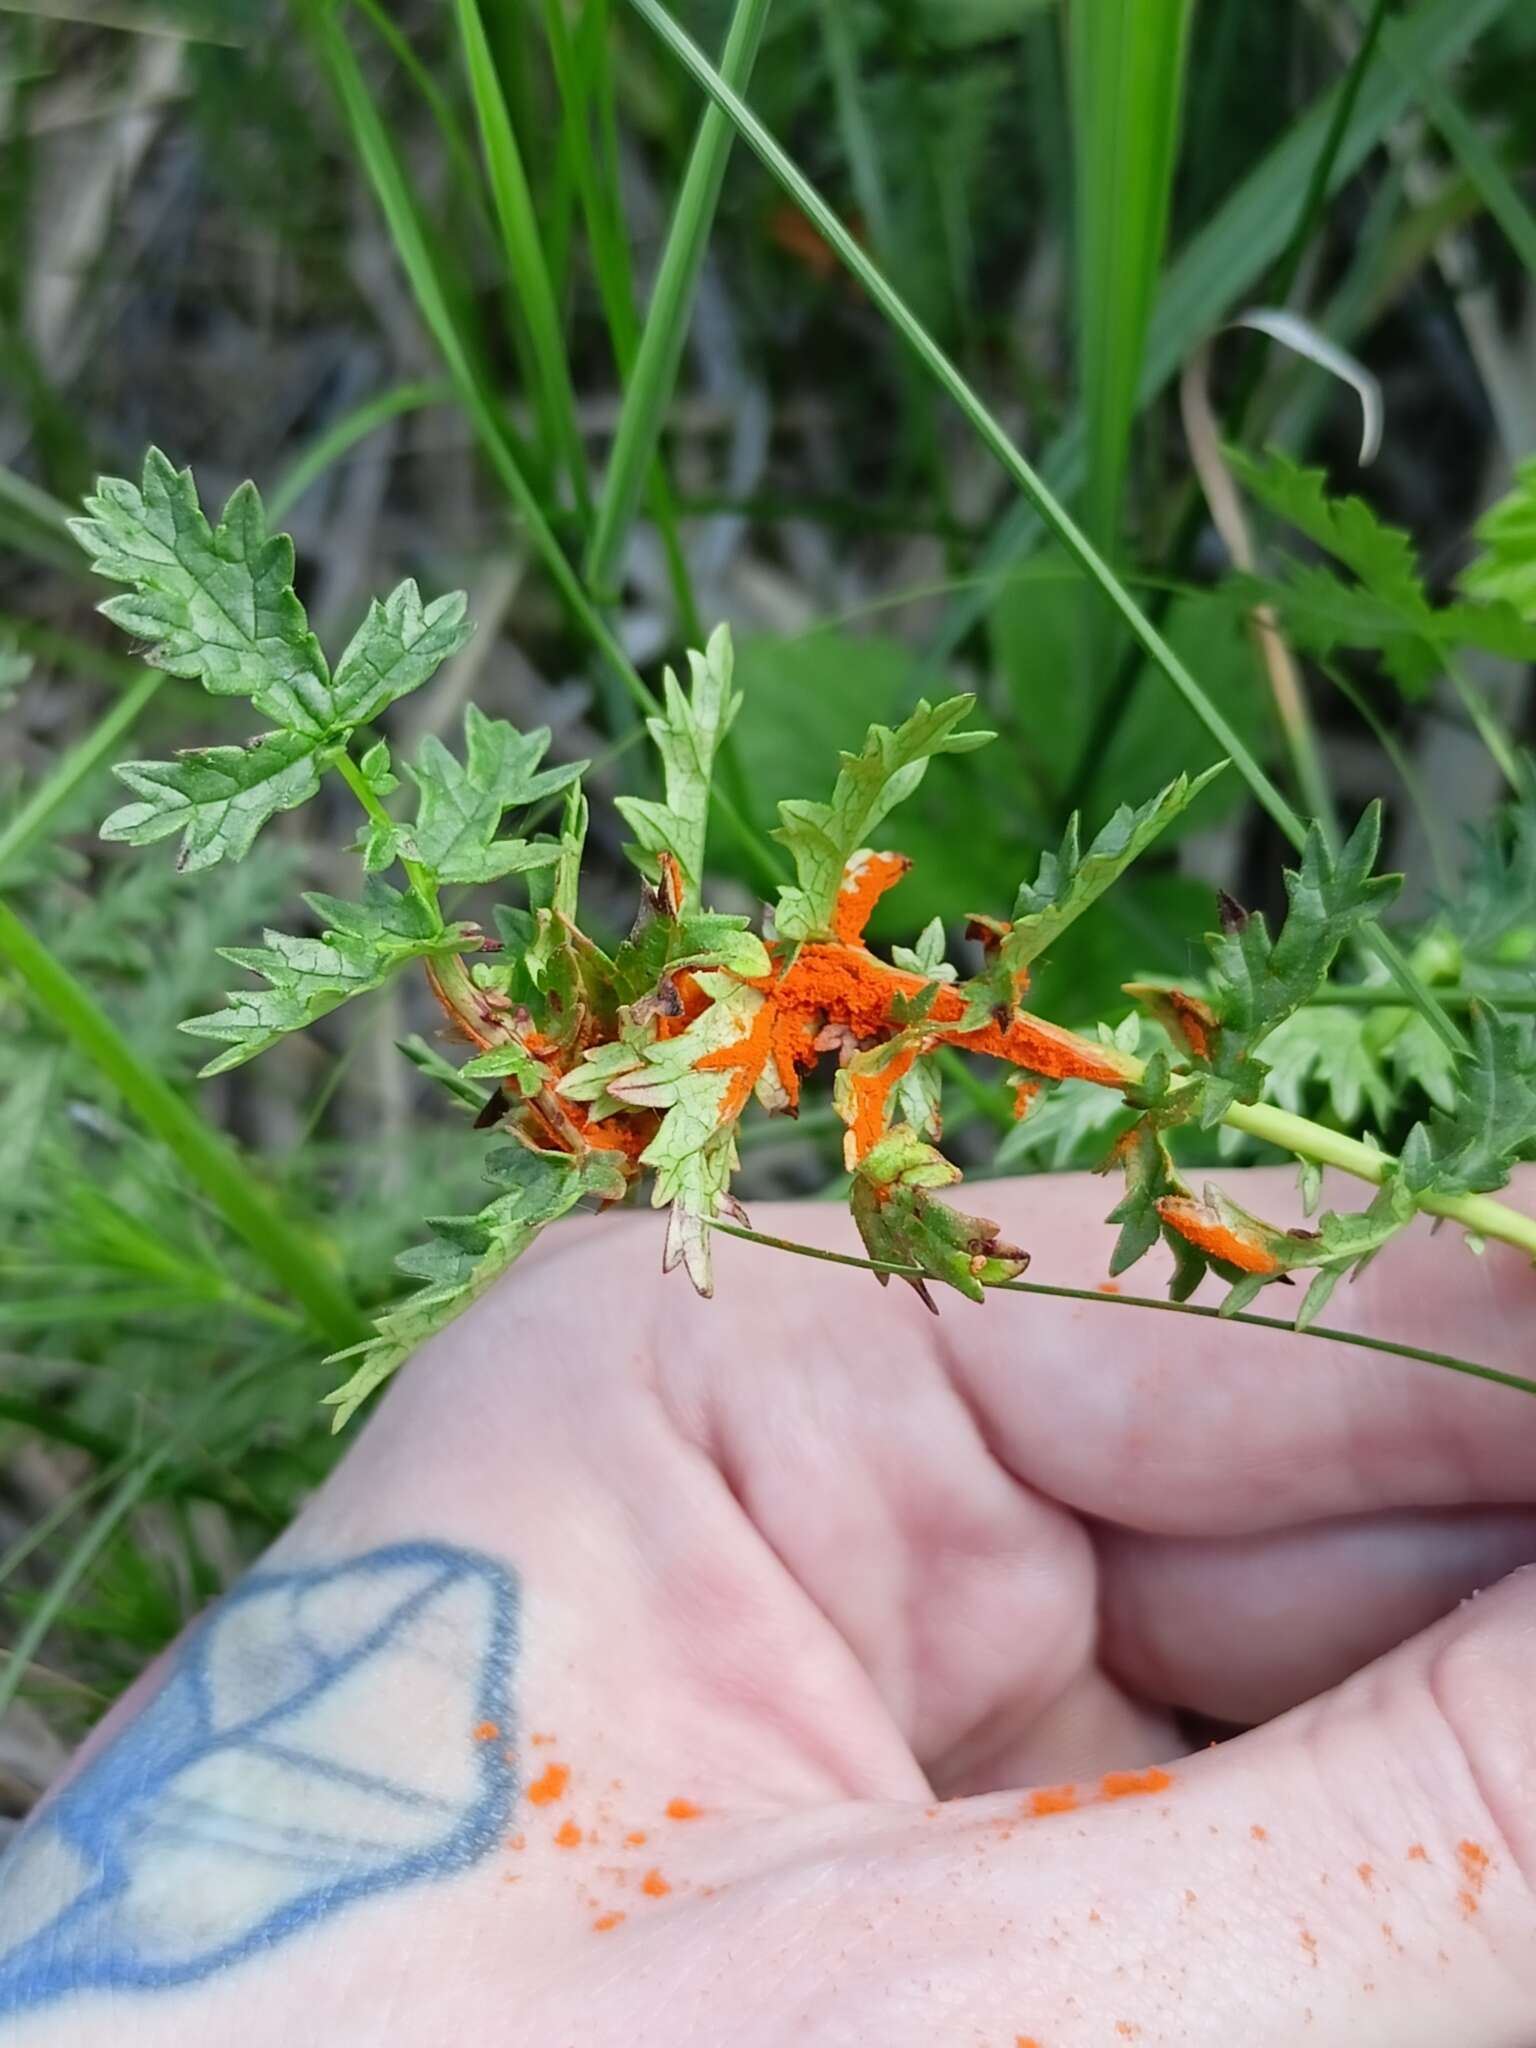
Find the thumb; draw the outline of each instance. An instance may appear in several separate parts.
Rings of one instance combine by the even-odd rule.
[[[902,1869],[902,1909],[947,1927],[923,1958],[936,2012],[966,2011],[980,2039],[1064,2047],[1124,2041],[1278,2048],[1531,2048],[1536,2032],[1536,1568],[1519,1573],[1335,1690],[1256,1732],[1158,1772],[1107,1780],[1069,1811],[1064,1791],[1018,1799],[956,1802]],[[962,1939],[954,1916],[956,1851],[967,1871]]]

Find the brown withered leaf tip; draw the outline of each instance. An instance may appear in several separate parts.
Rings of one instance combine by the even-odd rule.
[[[1223,932],[1229,935],[1242,931],[1249,920],[1251,913],[1245,908],[1225,889],[1218,889],[1218,912]]]

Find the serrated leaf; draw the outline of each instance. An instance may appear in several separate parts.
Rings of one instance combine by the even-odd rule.
[[[781,888],[774,923],[780,938],[794,942],[831,935],[838,894],[846,866],[878,824],[920,784],[930,759],[940,754],[970,751],[992,739],[990,732],[958,732],[956,728],[973,706],[973,696],[955,696],[934,707],[922,701],[901,727],[871,726],[859,754],[844,753],[830,803],[788,800],[778,805],[782,824],[773,834],[792,850],[798,882]]]
[[[1020,885],[1009,930],[1002,936],[988,978],[1006,986],[1006,999],[1012,999],[1019,981],[1031,963],[1103,894],[1227,764],[1221,761],[1191,780],[1184,774],[1136,809],[1122,803],[1084,852],[1080,851],[1078,814],[1071,815],[1059,849],[1042,855],[1036,882]]]
[[[463,647],[474,632],[467,615],[468,596],[462,591],[448,593],[424,605],[415,580],[406,578],[383,601],[375,599],[336,666],[332,687],[337,719],[352,727],[375,719],[386,706],[423,685],[446,659]]]
[[[505,1190],[474,1216],[427,1219],[435,1240],[399,1256],[400,1269],[426,1283],[403,1302],[377,1317],[374,1336],[361,1345],[332,1356],[328,1363],[357,1360],[348,1382],[324,1398],[336,1411],[332,1428],[341,1430],[368,1397],[426,1341],[462,1313],[528,1248],[544,1228],[589,1196],[605,1201],[619,1199],[624,1191],[624,1176],[612,1159],[595,1152],[573,1157],[516,1147],[494,1154],[487,1162],[487,1174]]]
[[[1309,1090],[1321,1090],[1326,1108],[1343,1128],[1354,1129],[1366,1107],[1378,1128],[1385,1124],[1393,1108],[1393,1092],[1372,1044],[1371,1029],[1374,1020],[1369,1010],[1332,1006],[1306,1006],[1276,1026],[1264,1039],[1264,1061],[1269,1070],[1265,1098],[1294,1114],[1306,1114]]]
[[[1359,584],[1351,586],[1317,565],[1296,566],[1281,585],[1249,579],[1251,593],[1277,605],[1292,639],[1309,651],[1323,655],[1340,646],[1372,648],[1407,695],[1420,695],[1443,669],[1447,652],[1473,645],[1521,661],[1536,658],[1536,632],[1503,598],[1504,592],[1486,586],[1472,593],[1494,601],[1435,607],[1426,592],[1410,536],[1385,522],[1358,496],[1331,496],[1323,470],[1303,468],[1274,450],[1261,460],[1231,449],[1228,457],[1243,486],[1353,573]]]
[[[444,883],[475,883],[558,863],[562,853],[558,841],[496,838],[504,811],[524,807],[570,786],[588,764],[584,760],[539,771],[538,766],[551,741],[548,727],[522,733],[506,721],[489,719],[472,704],[465,711],[465,760],[461,763],[433,734],[424,739],[415,765],[405,770],[419,791],[415,824],[398,832],[398,847]]]
[[[120,807],[101,825],[102,838],[142,846],[179,832],[183,841],[176,865],[191,871],[245,856],[262,826],[273,816],[304,803],[319,787],[319,760],[315,741],[303,733],[279,732],[264,735],[244,747],[226,746],[184,752],[168,762],[134,761],[117,764],[112,770],[140,800]]]
[[[589,1117],[636,1109],[663,1111],[657,1133],[640,1157],[653,1171],[652,1206],[671,1206],[663,1269],[683,1262],[696,1289],[707,1296],[712,1289],[708,1223],[723,1209],[730,1209],[729,1182],[737,1164],[736,1127],[768,1051],[755,1029],[765,1008],[765,995],[728,975],[703,972],[695,978],[711,1004],[682,1033],[661,1041],[637,1032],[628,1040],[597,1047],[559,1085],[559,1094],[591,1105]]]
[[[935,916],[921,932],[914,948],[895,944],[890,949],[893,963],[909,972],[919,974],[934,982],[953,982],[957,977],[957,969],[946,960],[946,937],[942,919]]]
[[[100,607],[121,628],[145,643],[146,658],[173,674],[198,679],[213,695],[246,696],[262,715],[283,728],[323,741],[346,722],[339,714],[326,663],[293,587],[293,546],[286,535],[268,535],[260,497],[251,483],[242,484],[230,497],[216,529],[203,516],[190,469],[178,471],[157,448],[146,455],[141,485],[106,477],[86,502],[90,517],[69,523],[98,573],[131,589]]]
[[[1170,1298],[1181,1302],[1193,1292],[1206,1272],[1207,1260],[1184,1238],[1166,1224],[1158,1204],[1167,1197],[1185,1197],[1189,1192],[1173,1161],[1161,1120],[1154,1113],[1144,1116],[1117,1140],[1103,1171],[1118,1165],[1125,1175],[1126,1191],[1105,1220],[1121,1226],[1108,1269],[1113,1278],[1131,1268],[1162,1238],[1172,1253],[1176,1267],[1170,1282]]]
[[[960,1212],[933,1198],[932,1189],[958,1183],[962,1173],[907,1125],[896,1125],[872,1148],[854,1173],[851,1195],[852,1213],[869,1256],[883,1262],[918,1267],[922,1278],[904,1276],[932,1309],[925,1280],[941,1280],[977,1302],[985,1300],[985,1286],[1015,1278],[1028,1266],[1028,1254],[999,1240],[999,1226],[989,1220]],[[884,1285],[891,1275],[876,1275]]]
[[[1506,601],[1525,621],[1536,622],[1536,458],[1530,458],[1518,465],[1512,490],[1480,519],[1474,533],[1483,544],[1482,550],[1460,577],[1461,587],[1473,598]]]
[[[405,961],[466,949],[473,942],[462,927],[442,928],[414,895],[404,895],[371,876],[361,904],[312,893],[304,898],[323,926],[320,936],[299,936],[266,930],[262,947],[220,949],[222,958],[259,976],[267,985],[262,989],[231,991],[225,1009],[188,1020],[180,1028],[192,1034],[224,1042],[229,1048],[201,1070],[204,1078],[240,1066],[289,1033],[303,1028],[348,1000],[379,986]]]
[[[689,650],[691,686],[686,696],[671,667],[663,673],[664,714],[646,719],[646,728],[662,760],[665,797],[661,802],[635,797],[618,797],[614,804],[635,831],[643,853],[672,852],[683,871],[686,905],[697,907],[702,877],[714,759],[741,706],[741,692],[732,689],[733,649],[729,628],[722,623],[711,636],[703,653]]]
[[[1472,1043],[1470,1053],[1459,1063],[1457,1099],[1450,1111],[1436,1111],[1425,1126],[1418,1126],[1402,1150],[1402,1170],[1416,1194],[1486,1192],[1506,1185],[1514,1162],[1536,1156],[1536,1019],[1504,1019],[1489,1007],[1478,1004],[1471,1015]]]
[[[1337,856],[1330,852],[1318,826],[1309,829],[1299,868],[1285,871],[1288,913],[1278,937],[1271,939],[1263,914],[1234,914],[1227,930],[1207,937],[1213,965],[1208,997],[1218,1025],[1208,1058],[1199,1062],[1215,1079],[1204,1111],[1207,1122],[1214,1122],[1232,1099],[1257,1100],[1266,1070],[1254,1053],[1267,1034],[1302,1007],[1323,982],[1344,942],[1385,908],[1400,887],[1400,876],[1372,876],[1381,831],[1381,807],[1372,803]]]

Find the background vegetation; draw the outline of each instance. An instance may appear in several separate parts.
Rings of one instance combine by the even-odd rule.
[[[289,1514],[336,1454],[315,1405],[336,1375],[320,1358],[396,1285],[390,1264],[427,1212],[476,1206],[480,1150],[429,1093],[432,1017],[386,995],[201,1088],[180,1019],[217,1006],[229,972],[214,954],[336,878],[353,819],[312,805],[239,863],[179,876],[167,850],[124,857],[94,835],[115,797],[106,762],[229,738],[213,700],[129,661],[92,608],[104,593],[61,524],[99,471],[136,473],[147,442],[194,466],[207,503],[250,474],[295,536],[310,617],[332,643],[399,577],[469,590],[478,634],[390,731],[399,749],[458,725],[463,703],[554,732],[553,759],[591,756],[597,925],[618,934],[634,910],[612,793],[646,788],[641,689],[719,618],[734,623],[745,702],[725,786],[760,831],[779,797],[821,787],[836,749],[928,694],[975,688],[1000,744],[937,763],[897,829],[917,868],[882,910],[881,939],[1004,905],[1077,807],[1090,823],[1238,744],[1242,759],[1051,957],[1037,1005],[1074,1027],[1125,1016],[1124,981],[1197,977],[1215,889],[1274,908],[1289,804],[1333,822],[1384,794],[1415,971],[1455,1007],[1480,988],[1531,1008],[1536,827],[1518,747],[1530,728],[1528,647],[1452,601],[1474,529],[1536,441],[1533,18],[1506,0],[1314,0],[1285,8],[1212,0],[638,0],[13,0],[0,19],[0,1597],[10,1621],[0,1688],[0,1806],[22,1812],[72,1739]],[[1448,1087],[1438,1041],[1360,965],[1271,1052],[1275,1101],[1391,1142]],[[1119,1102],[1069,1083],[1016,1128],[1005,1089],[960,1069],[946,1140],[974,1175],[1093,1163]],[[1285,466],[1238,471],[1254,558],[1245,581],[1196,481],[1176,386],[1209,343],[1187,395],[1234,445],[1316,463],[1412,538],[1331,529]],[[838,1127],[826,1103],[750,1133],[745,1193],[816,1193],[838,1184]],[[1359,469],[1359,400],[1307,358],[1226,323],[1251,306],[1290,306],[1380,380],[1386,429],[1379,459]],[[791,161],[789,187],[707,99],[663,31],[674,20],[726,74]],[[1140,607],[1130,624],[1041,508],[1009,448],[1023,449]],[[1277,688],[1244,619],[1267,596],[1304,661],[1299,697]],[[727,828],[712,851],[719,907],[751,909],[767,879]],[[1193,709],[1139,630],[1159,627],[1205,701]],[[791,190],[796,165],[833,212],[813,225]]]

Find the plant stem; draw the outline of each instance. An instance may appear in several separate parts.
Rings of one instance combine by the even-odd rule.
[[[335,749],[328,759],[354,795],[371,821],[385,831],[394,831],[395,824],[346,748]],[[431,876],[421,864],[402,855],[400,860],[414,892],[441,927],[442,921],[436,885]]]
[[[1278,1331],[1300,1338],[1314,1338],[1384,1353],[1492,1382],[1529,1394],[1536,1394],[1536,1381],[1451,1354],[1390,1340],[1314,1324],[1300,1332],[1289,1321],[1242,1312],[1225,1313],[1218,1308],[1161,1298],[1126,1295],[1020,1280],[982,1283],[991,1290],[1188,1316]],[[710,1228],[743,1240],[824,1262],[900,1277],[923,1277],[921,1268],[829,1251],[713,1219]]]
[[[39,1005],[121,1095],[143,1125],[161,1140],[207,1195],[233,1231],[247,1242],[285,1292],[302,1305],[326,1336],[349,1345],[367,1333],[368,1325],[337,1275],[315,1251],[312,1235],[290,1225],[258,1186],[250,1165],[152,1068],[145,1064],[84,987],[5,902],[0,900],[0,956],[10,961]]]

